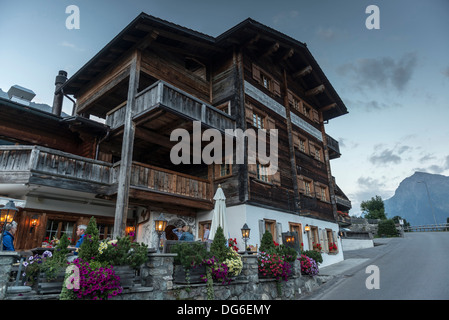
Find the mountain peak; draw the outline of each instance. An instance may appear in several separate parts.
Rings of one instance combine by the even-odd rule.
[[[394,196],[384,201],[386,212],[389,217],[400,216],[408,221],[412,225],[434,224],[446,223],[446,220],[449,216],[449,177],[438,174],[433,174],[422,172],[415,172],[412,176],[405,178],[399,185],[395,192]]]

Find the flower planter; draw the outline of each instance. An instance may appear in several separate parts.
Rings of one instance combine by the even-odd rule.
[[[37,285],[36,289],[38,294],[47,294],[60,293],[62,289],[64,283],[65,271],[60,271],[56,277],[56,279],[48,280],[47,279],[44,273],[40,273],[38,278]]]

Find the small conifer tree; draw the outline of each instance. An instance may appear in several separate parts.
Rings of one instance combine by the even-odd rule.
[[[96,224],[96,219],[92,216],[85,232],[85,237],[83,242],[81,245],[79,255],[80,258],[85,261],[89,261],[93,258],[96,258],[98,254],[99,240],[99,231]]]

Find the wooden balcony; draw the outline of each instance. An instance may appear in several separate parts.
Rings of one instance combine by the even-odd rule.
[[[192,121],[201,121],[205,126],[217,129],[224,132],[225,129],[235,129],[235,122],[231,116],[224,112],[163,81],[159,81],[140,92],[136,95],[135,107],[131,114],[134,120],[157,108],[161,108],[179,115]],[[112,110],[107,114],[106,123],[113,129],[118,128],[124,124],[126,103]]]
[[[60,151],[42,147],[34,146],[0,146],[0,183],[17,184],[31,184],[42,185],[50,187],[95,193],[105,193],[110,184],[110,177],[111,165],[108,163],[78,156]]]
[[[209,210],[213,208],[212,201],[212,191],[210,181],[197,177],[165,169],[137,162],[133,162],[131,168],[130,187],[129,198],[159,202],[168,202],[179,205]],[[114,174],[112,184],[117,183],[116,179],[120,165],[120,161],[114,165]]]
[[[332,159],[339,158],[341,155],[338,141],[334,139],[330,136],[326,134],[326,140],[329,151],[329,155],[330,159]]]
[[[117,179],[120,162],[113,164],[82,157],[52,149],[36,146],[0,146],[0,184],[31,184],[92,193],[109,197],[117,193]],[[212,191],[210,181],[197,177],[141,163],[133,162],[131,171],[130,190],[130,198],[147,201],[168,202],[200,209],[212,209]]]

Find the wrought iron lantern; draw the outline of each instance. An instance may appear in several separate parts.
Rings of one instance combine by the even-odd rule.
[[[161,253],[160,247],[162,246],[160,245],[162,233],[164,232],[167,225],[167,221],[164,217],[162,212],[161,215],[156,219],[155,220],[155,231],[156,231],[158,235],[158,239],[157,252]]]
[[[243,227],[241,228],[242,236],[243,241],[244,239],[245,247],[245,254],[247,254],[247,242],[250,238],[250,230],[251,230],[246,223],[245,223]]]

